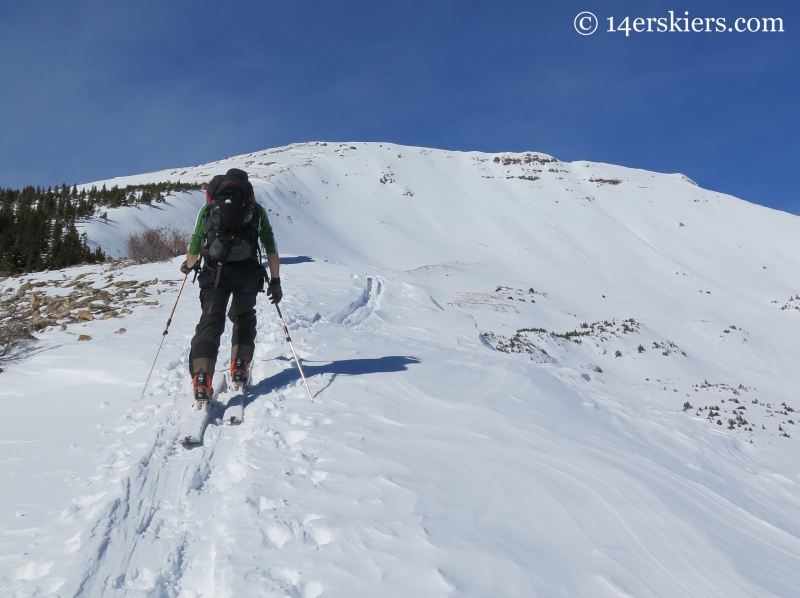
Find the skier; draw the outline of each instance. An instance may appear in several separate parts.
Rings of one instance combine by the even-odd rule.
[[[187,274],[194,270],[198,271],[202,314],[191,343],[189,368],[193,381],[193,395],[199,405],[207,404],[213,396],[212,383],[221,337],[225,327],[225,311],[232,296],[231,304],[227,314],[233,325],[230,369],[232,382],[241,385],[247,380],[249,366],[254,354],[257,322],[255,308],[257,293],[264,291],[264,281],[269,280],[267,292],[273,304],[279,303],[282,297],[279,269],[280,262],[270,224],[265,209],[255,201],[253,189],[246,172],[235,168],[214,177],[206,190],[207,202],[200,210],[181,272]],[[266,252],[270,278],[260,260],[259,239]]]

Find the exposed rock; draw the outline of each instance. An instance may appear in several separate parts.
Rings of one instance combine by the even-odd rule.
[[[64,275],[63,280],[53,280],[37,282],[25,282],[16,289],[0,289],[0,307],[6,310],[12,306],[22,319],[27,330],[39,332],[56,327],[61,331],[72,335],[67,329],[69,324],[90,322],[96,319],[105,320],[129,314],[135,305],[157,306],[160,302],[144,300],[154,294],[161,294],[162,290],[156,289],[155,293],[146,291],[148,286],[159,284],[159,279],[141,281],[135,280],[124,280],[113,282],[113,276],[105,276],[106,290],[95,288],[87,272],[71,279]],[[48,295],[46,290],[33,290],[41,287],[60,288],[72,288],[67,295]],[[160,284],[169,285],[176,285],[177,281],[165,280]],[[119,329],[117,333],[123,334],[126,329]]]
[[[92,340],[92,337],[88,335],[80,335],[77,340],[80,341],[88,341]]]
[[[37,331],[41,331],[47,327],[55,325],[58,323],[53,319],[44,317],[38,317],[31,320],[30,326],[32,330]]]
[[[68,316],[73,307],[68,300],[63,302],[51,304],[50,309],[46,310],[59,318]]]
[[[91,321],[95,319],[93,315],[88,310],[84,309],[79,311],[76,317],[76,322],[84,322]]]

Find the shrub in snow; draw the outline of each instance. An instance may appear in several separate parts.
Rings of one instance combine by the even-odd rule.
[[[139,263],[155,262],[169,259],[185,253],[189,244],[190,235],[186,233],[168,229],[158,228],[151,228],[129,234],[126,243],[127,252],[129,258]]]

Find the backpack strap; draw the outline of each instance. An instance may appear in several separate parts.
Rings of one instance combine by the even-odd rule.
[[[221,275],[222,267],[223,266],[222,262],[218,262],[216,268],[215,283],[212,292],[211,298],[209,302],[207,312],[206,310],[206,315],[210,314],[212,309],[214,300],[215,292],[218,287]]]

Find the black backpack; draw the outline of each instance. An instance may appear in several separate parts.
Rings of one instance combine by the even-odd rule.
[[[228,262],[241,261],[257,257],[258,248],[260,220],[257,213],[252,184],[247,179],[247,174],[237,169],[230,169],[226,175],[218,175],[213,178],[206,191],[207,199],[207,207],[204,217],[205,240],[203,253],[208,261],[220,264]]]

